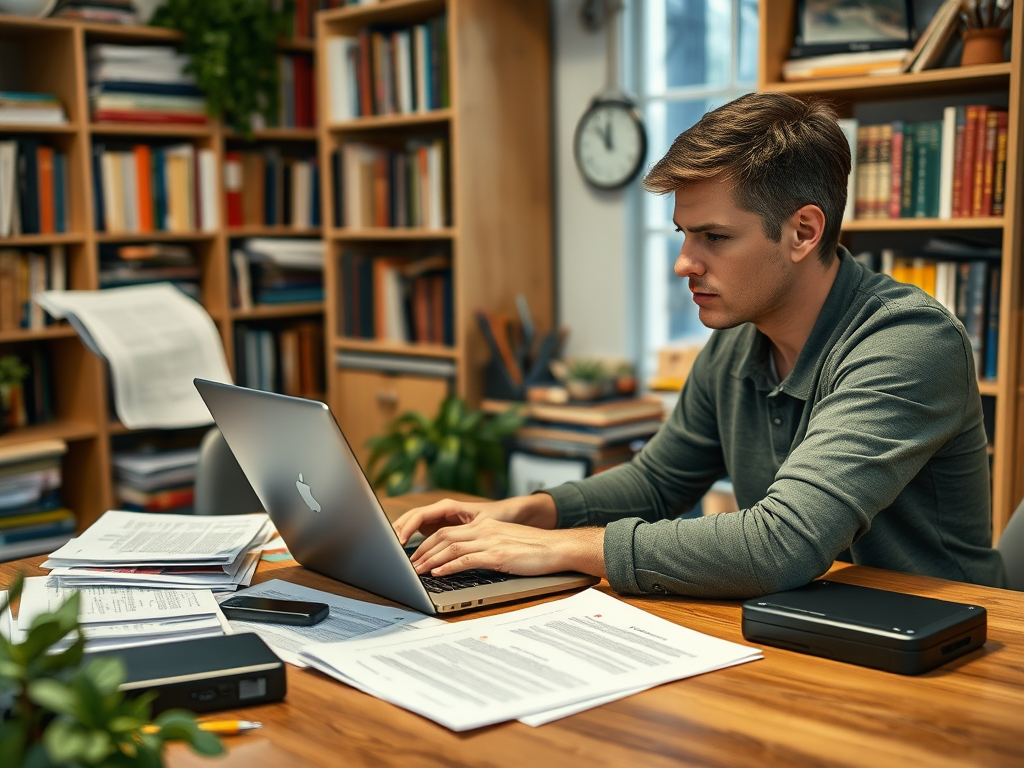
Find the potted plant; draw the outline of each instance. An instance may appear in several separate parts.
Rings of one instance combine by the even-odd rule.
[[[279,76],[277,42],[291,36],[295,0],[168,0],[152,17],[150,24],[178,30],[185,35],[181,50],[191,57],[190,71],[195,74],[198,86],[205,94],[208,114],[223,118],[226,124],[251,136],[253,115],[262,114],[269,124],[275,124],[279,111]]]
[[[604,364],[599,360],[584,358],[577,358],[568,362],[565,371],[566,378],[564,383],[572,400],[594,400],[604,396],[607,386],[608,374]]]
[[[500,487],[506,484],[505,452],[503,440],[516,432],[523,420],[516,408],[490,418],[481,411],[469,410],[460,398],[453,396],[444,401],[436,417],[432,420],[417,412],[407,412],[393,421],[385,434],[371,439],[368,444],[372,451],[368,466],[374,487],[384,486],[388,495],[398,495],[412,490],[418,467],[423,464],[432,487],[484,496],[489,495],[488,479],[493,479]]]
[[[9,715],[0,723],[0,764],[7,768],[30,768],[163,766],[162,753],[166,742],[183,741],[200,754],[217,755],[224,749],[215,735],[200,730],[192,714],[181,710],[168,710],[150,723],[151,693],[129,700],[118,690],[125,677],[124,665],[115,658],[99,658],[83,664],[84,638],[79,623],[79,594],[75,591],[55,612],[37,616],[22,642],[14,642],[0,634],[0,712],[10,709]],[[23,581],[19,578],[0,610],[1,616],[11,600],[20,595]],[[74,641],[64,650],[52,653],[54,646],[68,636]]]
[[[634,394],[637,388],[637,381],[633,364],[625,361],[616,366],[614,374],[614,387],[617,394],[624,396],[630,396]]]
[[[15,355],[0,356],[0,433],[6,431],[9,426],[10,416],[10,411],[14,404],[12,395],[14,391],[29,374],[30,369]]]

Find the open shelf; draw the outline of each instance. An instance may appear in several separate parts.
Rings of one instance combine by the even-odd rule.
[[[92,122],[90,126],[90,132],[94,135],[161,137],[175,138],[179,137],[196,138],[211,138],[216,130],[209,124],[199,125],[164,123],[118,123]]]
[[[450,122],[452,114],[451,109],[437,109],[422,113],[362,116],[351,120],[327,123],[328,131],[349,132],[387,128],[398,128],[424,126]]]
[[[57,125],[52,125],[0,123],[0,135],[11,133],[38,133],[64,135],[71,135],[78,132],[79,128],[78,123],[68,123]]]
[[[445,0],[389,0],[383,3],[341,8],[319,13],[320,18],[330,22],[351,22],[358,25],[376,24],[382,22],[405,21],[413,14],[431,15],[442,12],[445,8]]]
[[[214,231],[197,231],[193,230],[183,231],[167,231],[161,230],[157,231],[122,233],[96,233],[96,241],[102,243],[116,243],[135,242],[143,240],[150,241],[198,241],[214,239],[218,233]]]
[[[442,239],[454,239],[457,231],[453,228],[428,229],[424,228],[382,228],[348,229],[342,228],[330,230],[329,237],[338,240],[419,240]]]
[[[322,314],[324,310],[322,302],[305,302],[301,303],[292,303],[273,305],[259,305],[247,310],[237,309],[231,310],[231,316],[234,320],[239,321],[304,316]]]
[[[442,345],[416,344],[381,340],[367,339],[337,338],[334,342],[335,349],[361,352],[385,354],[394,354],[451,359],[457,358],[458,354],[456,349]]]
[[[254,130],[251,137],[232,129],[225,129],[223,133],[224,137],[229,139],[248,140],[259,141],[263,140],[284,141],[317,141],[318,133],[315,128],[266,128]]]
[[[871,219],[854,220],[843,223],[842,228],[843,232],[904,231],[920,231],[970,229],[1000,229],[1004,227],[1005,221],[1003,217],[983,217],[979,218],[951,218],[947,219],[925,218]]]
[[[77,335],[75,330],[69,325],[63,323],[40,329],[24,329],[9,331],[0,331],[0,343],[14,343],[40,341],[50,339],[69,338]]]
[[[226,228],[228,236],[232,238],[251,237],[320,237],[323,231],[321,227],[301,228],[294,228],[287,226],[246,225]]]
[[[72,244],[84,242],[86,236],[82,233],[74,232],[70,233],[57,233],[22,235],[0,238],[0,247],[42,247],[57,244]]]
[[[837,99],[846,101],[883,100],[911,96],[946,95],[953,91],[968,93],[1004,89],[1008,88],[1012,66],[1010,62],[1003,63],[929,70],[918,73],[819,79],[806,81],[765,83],[764,90],[795,95],[810,95],[814,94],[831,95]]]
[[[19,428],[0,434],[0,448],[49,439],[62,439],[68,441],[74,441],[95,438],[98,433],[96,426],[88,423],[63,420],[58,420],[42,424]]]

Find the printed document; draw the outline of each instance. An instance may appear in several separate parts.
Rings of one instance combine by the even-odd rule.
[[[51,554],[43,567],[177,565],[232,566],[240,556],[262,545],[273,533],[273,527],[266,513],[216,516],[197,516],[111,510],[106,512],[82,534]]]
[[[54,317],[68,319],[88,346],[109,362],[113,381],[115,410],[122,423],[129,428],[179,428],[211,424],[213,420],[193,384],[196,377],[223,383],[232,382],[218,329],[203,307],[168,283],[95,291],[45,291],[35,295],[35,301]]]
[[[258,634],[284,661],[302,667],[308,666],[299,656],[300,650],[307,645],[339,642],[371,633],[376,637],[387,632],[441,625],[444,621],[412,611],[355,600],[280,580],[274,579],[231,595],[224,595],[218,598],[220,602],[242,595],[256,597],[326,603],[330,608],[330,616],[312,627],[229,620],[234,633],[251,632]]]
[[[509,613],[380,637],[304,647],[301,655],[310,665],[354,687],[422,715],[458,732],[628,692],[761,658],[760,650],[721,640],[679,626],[592,589],[574,596]]]
[[[214,617],[219,613],[219,605],[210,590],[180,590],[94,587],[78,590],[80,595],[79,619],[82,624],[120,624],[197,616]],[[48,576],[26,578],[18,618],[19,629],[27,630],[38,614],[55,612],[74,591],[50,584]]]

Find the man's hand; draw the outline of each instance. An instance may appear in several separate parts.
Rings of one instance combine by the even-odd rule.
[[[557,511],[553,499],[546,494],[535,494],[530,496],[515,497],[496,502],[463,502],[446,499],[427,506],[413,509],[405,513],[392,524],[403,546],[416,531],[428,536],[447,526],[464,525],[478,519],[488,519],[540,528],[553,529],[557,522]]]
[[[463,525],[449,525],[438,530],[427,538],[413,555],[412,562],[418,573],[443,576],[469,569],[481,568],[520,575],[541,575],[569,570],[605,577],[603,550],[604,528],[581,528],[552,531],[502,521],[479,513]]]

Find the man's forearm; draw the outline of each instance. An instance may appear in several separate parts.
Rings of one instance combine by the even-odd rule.
[[[565,555],[566,569],[606,578],[606,572],[604,558],[604,541],[605,529],[601,527],[586,527],[560,531],[559,535],[564,536],[565,540],[563,544]]]

